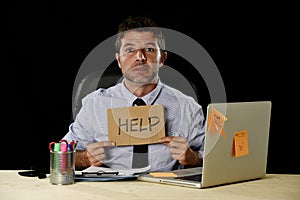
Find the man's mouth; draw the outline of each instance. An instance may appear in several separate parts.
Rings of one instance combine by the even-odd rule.
[[[132,69],[131,71],[141,72],[146,71],[148,71],[148,67],[142,66],[137,66],[133,68]]]

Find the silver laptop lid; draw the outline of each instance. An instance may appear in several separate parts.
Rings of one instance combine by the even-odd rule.
[[[264,177],[266,173],[267,157],[269,131],[271,112],[271,101],[262,101],[260,102],[248,102],[226,103],[214,103],[209,105],[207,109],[207,122],[211,128],[207,129],[204,152],[204,158],[202,178],[202,187],[206,187],[211,186],[253,179]]]

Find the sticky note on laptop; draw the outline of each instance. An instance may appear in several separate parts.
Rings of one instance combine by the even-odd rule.
[[[233,153],[235,157],[238,157],[248,155],[249,150],[248,149],[248,130],[241,130],[243,131],[235,132],[234,134],[233,149]]]
[[[151,172],[150,175],[152,175],[154,177],[176,177],[178,176],[174,173],[170,172]]]

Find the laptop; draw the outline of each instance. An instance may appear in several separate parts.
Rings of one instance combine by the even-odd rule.
[[[204,188],[258,179],[265,177],[266,173],[268,146],[270,121],[271,115],[271,101],[258,101],[254,102],[212,103],[208,105],[207,110],[206,133],[204,149],[204,153],[203,166],[191,168],[175,170],[168,172],[156,172],[140,175],[137,179],[141,181],[145,181],[166,184],[196,188]]]

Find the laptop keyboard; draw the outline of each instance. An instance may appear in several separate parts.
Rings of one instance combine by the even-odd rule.
[[[201,182],[202,178],[202,174],[198,174],[196,175],[192,175],[180,177],[176,177],[176,179],[189,180],[194,181]]]

